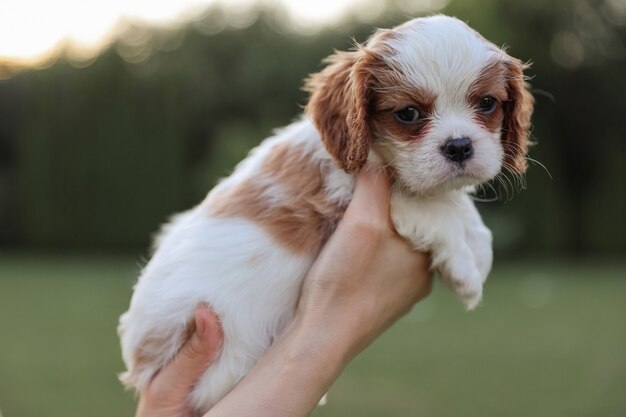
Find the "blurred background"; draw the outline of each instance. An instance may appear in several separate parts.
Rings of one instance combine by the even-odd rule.
[[[170,214],[191,207],[257,143],[298,116],[307,97],[300,89],[304,76],[321,68],[320,61],[335,49],[350,49],[354,39],[363,43],[376,27],[389,27],[417,16],[441,12],[459,17],[498,45],[506,45],[510,54],[533,64],[529,72],[536,103],[530,165],[525,190],[498,187],[484,192],[478,205],[495,237],[495,267],[486,288],[484,306],[469,314],[441,288],[359,357],[331,390],[328,405],[315,410],[314,416],[453,416],[626,416],[626,60],[626,0],[296,0],[74,1],[7,0],[0,5],[0,408],[5,416],[132,416],[135,399],[115,380],[122,367],[115,328],[118,316],[127,308],[133,284],[147,256],[150,236]]]

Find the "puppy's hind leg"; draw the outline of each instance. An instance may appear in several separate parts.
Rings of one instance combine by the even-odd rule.
[[[122,344],[122,353],[128,370],[118,376],[127,389],[133,388],[139,391],[144,390],[159,370],[169,363],[182,346],[187,342],[196,330],[195,317],[190,317],[184,326],[172,326],[167,329],[159,328],[158,331],[142,328],[142,320],[130,319],[131,312],[127,312],[120,319],[119,331]]]

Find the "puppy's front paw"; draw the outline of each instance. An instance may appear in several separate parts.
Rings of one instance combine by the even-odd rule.
[[[492,242],[492,235],[489,229],[481,224],[476,227],[468,227],[466,230],[466,235],[467,243],[474,256],[476,268],[477,268],[480,275],[480,282],[483,283],[485,282],[492,266],[493,257]]]
[[[482,286],[483,280],[482,275],[475,262],[472,255],[467,257],[471,259],[461,259],[461,257],[457,257],[449,259],[443,263],[440,269],[441,280],[445,285],[451,289],[468,310],[476,309],[482,298]],[[470,253],[465,256],[473,254]]]
[[[465,236],[465,242],[474,256],[476,266],[481,276],[481,282],[484,283],[491,269],[493,259],[492,240],[492,233],[484,224],[472,201],[468,198],[464,199],[465,209],[459,212],[462,217],[462,221],[464,226]]]

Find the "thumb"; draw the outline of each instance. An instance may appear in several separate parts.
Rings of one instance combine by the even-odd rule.
[[[371,165],[366,165],[357,175],[355,188],[352,200],[346,212],[346,216],[358,220],[362,220],[369,224],[389,224],[390,186],[388,176],[384,169]]]
[[[174,359],[161,370],[153,382],[157,384],[164,384],[173,396],[180,394],[183,398],[189,393],[189,389],[195,385],[197,381],[217,355],[221,347],[223,337],[220,323],[218,317],[207,306],[201,305],[196,309],[195,318],[195,330],[190,338],[179,351]],[[158,393],[158,388],[154,387]]]

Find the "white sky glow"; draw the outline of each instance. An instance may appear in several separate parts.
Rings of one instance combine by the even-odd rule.
[[[2,0],[0,4],[0,60],[8,60],[25,63],[34,62],[44,57],[62,42],[69,42],[79,48],[94,49],[110,40],[116,26],[122,20],[137,20],[159,25],[175,24],[189,19],[217,0]],[[358,7],[359,0],[261,0],[267,2],[281,2],[291,16],[306,27],[333,22],[351,7]],[[221,0],[226,6],[235,8],[248,6],[260,0]]]

